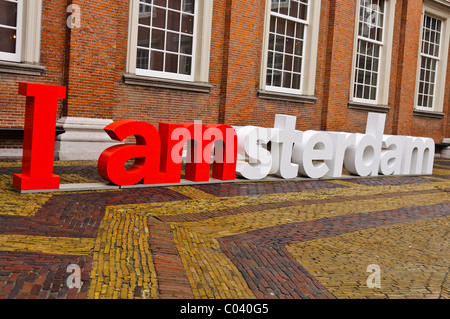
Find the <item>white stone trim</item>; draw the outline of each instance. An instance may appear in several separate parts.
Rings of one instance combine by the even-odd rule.
[[[23,149],[0,149],[0,159],[18,158],[22,158],[23,154]]]
[[[23,27],[24,31],[23,38],[23,49],[21,62],[32,63],[40,63],[41,30],[42,22],[42,0],[24,0],[24,12]]]
[[[103,129],[114,121],[105,119],[77,118],[73,117],[64,117],[57,121],[57,129],[65,130],[65,133],[57,136],[55,144],[55,155],[58,160],[65,161],[88,160],[97,160],[103,151],[111,146],[116,145],[120,143],[111,139]]]

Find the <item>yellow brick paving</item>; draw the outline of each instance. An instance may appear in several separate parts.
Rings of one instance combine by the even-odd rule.
[[[216,238],[233,235],[272,226],[321,218],[355,213],[386,210],[419,205],[431,205],[450,200],[450,194],[442,192],[438,193],[403,196],[390,198],[389,202],[380,199],[352,201],[350,207],[348,202],[344,203],[329,203],[299,206],[280,209],[273,209],[240,215],[220,217],[206,220],[201,222],[172,223],[172,229],[178,249],[195,297],[200,298],[250,298],[254,297],[243,278],[234,266],[220,250]],[[298,193],[254,196],[243,196],[238,199],[234,197],[225,199],[219,198],[200,200],[191,200],[174,203],[160,203],[153,205],[131,205],[132,207],[123,206],[122,209],[147,216],[154,216],[172,214],[176,211],[184,213],[195,213],[216,208],[235,207],[251,203],[269,203],[275,200],[280,201],[319,198],[327,199],[341,196],[342,189],[333,189]],[[344,189],[347,196],[380,194],[393,191],[398,192],[405,192],[422,190],[443,189],[448,188],[448,183],[430,183],[394,186],[383,186],[369,187],[348,182],[345,186],[353,186],[353,189]],[[223,288],[223,282],[227,282],[227,289]],[[200,195],[194,197],[201,197],[203,192],[199,191]],[[196,188],[191,188],[188,192],[192,192]]]
[[[200,298],[255,298],[246,282],[235,266],[220,249],[216,238],[243,233],[268,227],[328,217],[422,205],[430,205],[450,201],[449,193],[444,191],[450,187],[450,182],[444,179],[434,178],[440,182],[386,186],[367,186],[345,181],[330,181],[347,187],[290,193],[218,198],[192,187],[171,187],[170,189],[192,198],[177,202],[115,206],[107,208],[96,239],[87,239],[8,235],[0,235],[0,250],[7,251],[36,252],[66,255],[92,255],[93,259],[89,298],[158,298],[158,285],[148,239],[147,217],[197,213],[218,209],[230,209],[248,205],[276,203],[304,200],[324,200],[322,204],[304,205],[279,209],[268,209],[240,215],[218,217],[198,222],[184,222],[171,223],[174,240],[195,297]],[[432,276],[436,273],[448,273],[448,246],[441,246],[448,243],[448,217],[434,220],[378,228],[289,246],[291,253],[328,289],[339,298],[404,297],[418,296],[433,297],[449,297],[449,276]],[[0,215],[33,216],[53,194],[20,194],[11,189],[11,176],[0,175]],[[382,261],[384,286],[380,291],[366,291],[362,287],[368,274],[364,272],[368,261],[374,263]],[[361,196],[381,195],[388,193],[400,193],[388,201],[383,198],[331,203],[326,203],[327,199]],[[417,245],[421,251],[407,250],[399,245],[395,238],[403,238],[405,242],[419,232],[426,235],[424,241]],[[356,256],[361,253],[361,258],[348,264],[349,259],[338,257],[345,253],[349,256]],[[441,192],[401,196],[401,192],[432,191]],[[450,175],[450,171],[440,167],[434,170],[438,176]],[[87,179],[68,174],[62,178],[74,182]],[[415,281],[401,274],[401,267],[406,267]],[[400,258],[406,252],[413,253],[408,260]],[[362,266],[362,275],[356,279],[350,277],[353,272],[361,273]],[[334,275],[334,266],[341,275],[340,280]],[[370,258],[374,253],[381,257],[372,262]],[[412,282],[416,288],[413,295],[409,288]],[[430,247],[424,254],[423,247]],[[392,270],[390,275],[383,272]]]
[[[423,183],[402,185],[382,186],[365,186],[353,183],[351,187],[346,188],[328,189],[277,194],[225,197],[227,198],[198,199],[161,203],[142,204],[134,205],[124,205],[123,208],[130,209],[137,213],[156,216],[165,215],[189,214],[210,211],[216,209],[231,209],[249,205],[279,203],[289,201],[312,200],[324,200],[357,196],[364,196],[381,195],[389,193],[395,193],[421,191],[444,190],[450,186],[450,180],[445,182]],[[332,181],[340,184],[342,181]]]
[[[91,272],[91,283],[88,298],[93,299],[115,299],[119,298],[124,299],[157,298],[157,288],[156,275],[154,267],[153,260],[148,243],[149,232],[146,217],[110,207],[106,211],[105,216],[99,229],[98,234],[93,251],[93,268]],[[139,293],[136,297],[135,289],[139,287]]]
[[[346,215],[356,213],[388,210],[419,205],[431,205],[450,200],[450,193],[433,194],[393,197],[389,202],[382,200],[364,200],[347,203],[335,203],[316,205],[304,205],[290,208],[274,209],[240,215],[214,218],[199,222],[176,223],[172,226],[176,243],[195,296],[199,298],[210,298],[235,297],[249,298],[253,297],[243,278],[234,266],[220,249],[216,238],[235,235],[263,228],[282,225],[295,222],[300,222],[332,216]],[[223,282],[227,282],[228,290],[220,290]],[[239,296],[239,292],[245,292],[245,295]]]
[[[170,189],[184,195],[193,199],[208,199],[215,198],[215,196],[190,186],[177,186],[173,187],[167,187],[165,188]]]
[[[36,215],[34,214],[53,196],[50,194],[21,194],[13,189],[12,184],[12,176],[0,175],[0,215],[32,216]]]
[[[89,238],[77,238],[55,237],[36,236],[14,235],[0,235],[0,251],[21,252],[30,252],[63,255],[74,255],[78,256],[83,255],[91,255],[94,244],[94,240]]]
[[[449,278],[450,252],[448,244],[450,224],[450,218],[445,217],[430,220],[418,221],[406,224],[380,227],[346,234],[335,237],[318,239],[288,246],[288,250],[297,260],[305,268],[323,285],[338,298],[434,298],[449,298],[450,283]],[[367,285],[367,278],[370,274],[366,272],[368,265],[377,264],[381,270],[381,288],[370,289]]]

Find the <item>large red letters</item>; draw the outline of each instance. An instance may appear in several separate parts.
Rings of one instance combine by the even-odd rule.
[[[18,189],[23,191],[30,190],[59,189],[60,178],[53,174],[54,146],[55,142],[56,116],[58,100],[66,98],[66,87],[25,83],[19,83],[19,94],[27,96],[26,103],[25,128],[24,132],[22,173],[13,175],[13,186]]]
[[[113,146],[104,151],[101,155],[98,162],[98,170],[101,176],[106,180],[114,184],[122,186],[127,186],[136,184],[142,181],[145,184],[179,183],[181,178],[181,153],[178,154],[180,158],[179,161],[170,154],[174,144],[180,141],[171,139],[171,134],[175,129],[183,127],[182,125],[174,124],[160,123],[160,134],[154,126],[148,123],[128,120],[123,120],[111,124],[104,129],[113,140],[124,141],[127,137],[135,135],[136,141],[136,145],[129,144]],[[125,168],[126,162],[135,158],[134,164],[126,170]]]
[[[213,124],[205,126],[197,123],[172,124],[164,123],[159,123],[159,131],[150,123],[128,120],[123,120],[111,124],[104,129],[112,139],[123,142],[128,137],[135,136],[136,144],[117,145],[109,148],[102,153],[98,162],[98,170],[101,176],[107,181],[120,186],[127,186],[137,184],[141,182],[146,185],[157,184],[179,183],[181,179],[183,145],[188,144],[188,154],[185,179],[197,182],[204,182],[209,180],[212,152],[214,146],[213,178],[221,180],[234,180],[235,176],[237,160],[237,136],[235,130],[228,125]],[[60,177],[53,174],[54,147],[55,139],[56,115],[58,100],[66,98],[66,87],[25,83],[19,83],[19,94],[27,96],[23,153],[22,173],[13,175],[13,186],[21,191],[59,189]],[[127,162],[134,159],[133,163],[126,169]]]
[[[115,122],[104,129],[113,140],[123,141],[130,136],[136,136],[136,145],[128,144],[114,146],[104,151],[99,159],[98,166],[99,173],[105,180],[120,186],[127,186],[136,184],[140,182],[144,184],[156,184],[179,183],[181,178],[182,160],[182,147],[187,141],[188,145],[188,157],[186,167],[185,179],[197,182],[209,181],[210,159],[214,142],[216,154],[213,166],[213,177],[220,180],[235,180],[237,153],[237,139],[236,132],[230,126],[214,124],[206,126],[200,124],[186,123],[182,125],[164,123],[160,123],[158,132],[155,127],[148,123],[128,120]],[[125,168],[126,162],[135,159],[133,164],[127,169]]]

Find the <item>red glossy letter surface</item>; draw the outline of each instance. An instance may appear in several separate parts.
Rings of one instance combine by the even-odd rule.
[[[19,94],[27,96],[26,105],[25,123],[23,149],[23,156],[22,173],[13,175],[13,186],[21,191],[28,190],[59,189],[60,178],[53,174],[54,146],[55,142],[56,115],[58,100],[66,98],[66,87],[25,83],[19,83]]]
[[[145,184],[154,184],[158,177],[160,163],[161,145],[159,134],[155,127],[149,123],[127,120],[123,120],[112,123],[104,129],[113,140],[124,141],[127,137],[135,135],[136,139],[136,145],[117,145],[109,148],[102,153],[98,162],[98,170],[103,179],[120,186],[127,186],[136,184],[142,181]],[[125,167],[127,160],[135,159],[134,165],[127,169]]]

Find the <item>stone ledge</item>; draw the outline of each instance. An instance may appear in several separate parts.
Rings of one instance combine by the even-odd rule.
[[[350,101],[348,103],[348,108],[351,109],[366,111],[371,112],[383,113],[387,113],[390,111],[390,107],[386,105],[380,105],[365,103]]]
[[[17,63],[4,61],[0,61],[0,73],[8,73],[22,75],[40,76],[45,71],[45,67],[41,65],[22,63]]]
[[[313,96],[308,96],[291,94],[287,93],[275,92],[260,90],[256,93],[258,97],[263,99],[274,100],[289,102],[299,103],[306,104],[315,104],[317,100],[317,98]]]
[[[444,113],[438,112],[428,111],[415,109],[413,113],[414,116],[426,117],[430,118],[441,119],[446,115]]]
[[[133,85],[137,85],[151,87],[173,89],[187,91],[202,93],[208,93],[212,90],[212,85],[207,83],[199,82],[191,82],[158,78],[128,74],[123,74],[123,80],[125,84]]]

